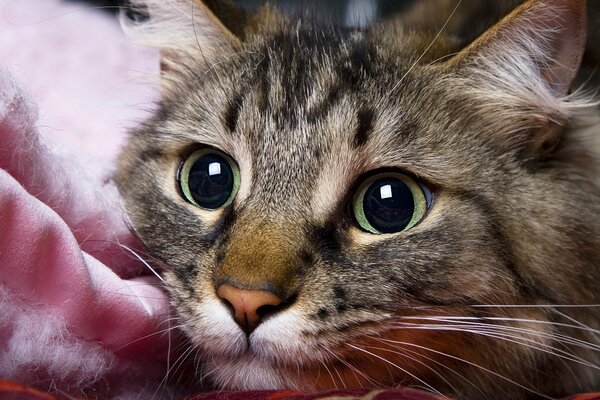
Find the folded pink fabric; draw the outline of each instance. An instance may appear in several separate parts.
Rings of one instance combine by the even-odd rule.
[[[97,96],[106,100],[103,104],[118,103],[119,90],[136,88],[125,71],[128,66],[137,67],[129,58],[135,56],[135,49],[124,44],[117,25],[104,16],[55,0],[11,2],[0,0],[0,377],[48,390],[80,395],[84,389],[120,398],[150,398],[161,384],[168,367],[169,350],[177,345],[169,328],[171,312],[167,297],[160,287],[161,282],[136,258],[140,245],[130,231],[115,187],[110,178],[116,155],[124,137],[125,127],[111,124],[104,108],[88,100]],[[4,67],[9,69],[32,87],[36,100],[28,96]],[[104,64],[95,57],[86,57],[93,43],[98,44],[98,51],[107,51]],[[151,92],[141,92],[128,98],[151,103]],[[72,22],[65,21],[68,11],[80,13]],[[133,115],[123,111],[114,113],[115,120]],[[105,68],[98,77],[91,76],[89,70]],[[58,83],[69,78],[74,85],[65,83],[62,93]],[[81,52],[70,62],[68,57],[74,52]],[[38,121],[38,102],[43,122]],[[58,53],[61,63],[54,64]]]
[[[138,365],[137,375],[158,379],[165,373],[170,335],[160,333],[166,329],[170,311],[167,297],[160,288],[158,279],[145,273],[143,267],[127,249],[136,247],[136,242],[125,226],[124,217],[113,187],[93,188],[94,180],[83,179],[83,167],[70,160],[55,157],[40,143],[35,126],[35,113],[23,94],[5,72],[0,72],[0,273],[0,314],[5,314],[0,323],[0,350],[0,375],[34,385],[45,379],[55,379],[54,385],[61,387],[60,376],[68,376],[76,367],[80,384],[92,384],[122,369],[129,362]],[[22,319],[27,312],[37,313],[43,309],[49,318],[28,318],[27,334],[15,328],[19,321],[6,320],[8,314]],[[97,358],[88,372],[77,358],[85,360],[91,349]],[[66,346],[80,352],[68,354],[68,360],[60,359]],[[64,331],[49,333],[53,338],[48,340],[47,327]],[[64,370],[54,377],[50,372],[62,366]],[[22,313],[9,312],[15,307],[21,308]],[[133,278],[123,280],[116,272]],[[31,349],[40,344],[49,347]]]

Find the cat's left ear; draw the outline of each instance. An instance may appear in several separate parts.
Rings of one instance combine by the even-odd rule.
[[[542,160],[552,155],[562,141],[564,132],[570,118],[581,109],[588,107],[590,102],[579,95],[573,96],[569,94],[580,65],[585,50],[587,17],[585,0],[528,0],[485,33],[446,64],[452,72],[452,82],[460,85],[456,91],[470,97],[469,112],[486,116],[488,137],[500,146],[510,151],[515,149],[526,158]]]
[[[502,86],[515,85],[514,89],[548,89],[545,94],[559,97],[567,95],[578,70],[585,50],[587,22],[586,0],[529,0],[515,10],[486,32],[473,43],[451,60],[450,64],[462,68],[467,68],[475,74],[479,73],[483,78],[498,81]]]

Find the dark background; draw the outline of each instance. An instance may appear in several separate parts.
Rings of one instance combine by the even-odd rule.
[[[291,11],[291,12],[302,9],[315,10],[318,15],[330,20],[346,25],[360,25],[379,18],[381,16],[400,11],[404,9],[417,0],[270,0],[270,2],[285,10]],[[124,0],[69,0],[78,2],[91,4],[103,8],[109,12],[117,10]],[[252,9],[265,2],[263,0],[234,0],[239,4]]]

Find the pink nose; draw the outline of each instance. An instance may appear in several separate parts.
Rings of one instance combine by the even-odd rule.
[[[233,309],[234,315],[234,319],[244,332],[248,335],[254,331],[261,321],[262,317],[267,314],[283,302],[281,298],[272,292],[263,290],[247,290],[237,288],[228,284],[222,284],[217,290],[217,295]]]

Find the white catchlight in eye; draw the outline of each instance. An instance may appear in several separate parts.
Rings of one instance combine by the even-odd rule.
[[[208,168],[208,172],[209,176],[220,175],[221,173],[221,164],[219,163],[214,162],[214,163],[209,164]]]
[[[381,199],[385,199],[393,197],[392,196],[392,189],[391,185],[385,185],[380,188],[380,195]]]

